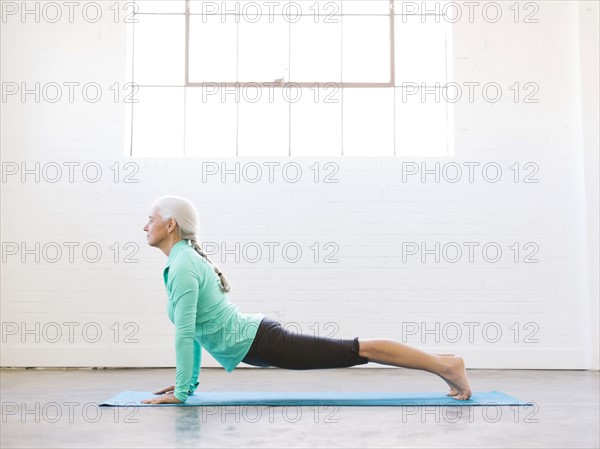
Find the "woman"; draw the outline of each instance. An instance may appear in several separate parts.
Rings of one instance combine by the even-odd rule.
[[[291,333],[285,330],[280,323],[260,313],[244,314],[228,300],[226,293],[230,291],[230,284],[217,265],[210,260],[197,242],[198,216],[192,203],[179,196],[161,196],[153,204],[148,222],[144,227],[149,245],[161,249],[168,258],[163,277],[168,294],[167,312],[176,329],[176,384],[155,392],[160,397],[147,399],[142,403],[182,403],[197,389],[202,346],[230,373],[241,362],[256,366],[272,366],[289,369],[314,369],[347,367],[371,362],[427,371],[440,376],[451,388],[449,395],[459,400],[467,400],[471,394],[463,359],[449,354],[430,354],[390,339],[334,339]]]

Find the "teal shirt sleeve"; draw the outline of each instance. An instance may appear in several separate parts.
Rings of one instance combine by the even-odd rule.
[[[198,386],[198,379],[200,371],[201,361],[201,354],[202,348],[200,344],[197,340],[194,340],[194,364],[193,368],[191,381],[190,385],[189,394],[193,394]]]
[[[192,383],[197,381],[193,377],[194,373],[199,373],[200,347],[195,348],[195,336],[197,305],[199,290],[199,281],[196,275],[190,270],[177,270],[172,280],[173,290],[174,324],[176,328],[175,335],[176,363],[176,387],[173,395],[181,402],[186,402]],[[198,361],[198,367],[195,366]]]

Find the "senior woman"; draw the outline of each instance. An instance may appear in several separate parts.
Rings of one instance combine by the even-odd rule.
[[[471,394],[463,359],[452,354],[430,354],[394,340],[375,338],[333,339],[289,332],[278,322],[261,313],[245,314],[229,301],[226,293],[230,291],[230,283],[217,265],[209,259],[198,243],[198,214],[193,204],[187,199],[177,196],[162,196],[156,199],[151,209],[148,222],[144,227],[149,245],[160,249],[168,259],[162,275],[168,295],[167,312],[175,327],[176,373],[175,384],[153,393],[159,397],[145,399],[142,403],[184,403],[197,387],[203,346],[229,373],[241,362],[256,366],[271,366],[294,370],[350,367],[371,362],[426,371],[440,376],[450,387],[449,395],[458,400],[468,400]]]

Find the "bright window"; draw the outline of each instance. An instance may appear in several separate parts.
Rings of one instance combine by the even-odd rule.
[[[129,27],[129,71],[134,101],[128,104],[126,154],[133,157],[206,156],[449,156],[453,154],[451,104],[420,93],[443,90],[448,80],[451,23],[431,14],[401,15],[397,0],[305,0],[273,2],[249,1],[149,0],[134,2]]]

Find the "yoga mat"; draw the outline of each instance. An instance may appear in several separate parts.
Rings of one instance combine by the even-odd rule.
[[[137,391],[124,391],[103,402],[100,406],[209,406],[234,405],[253,405],[276,406],[301,405],[381,406],[458,406],[517,405],[524,406],[533,404],[517,399],[499,391],[481,392],[472,393],[471,399],[465,401],[457,400],[441,392],[422,392],[418,393],[398,392],[254,392],[237,391],[221,392],[196,392],[188,397],[187,401],[182,404],[142,404],[141,400],[159,397],[151,392]]]

